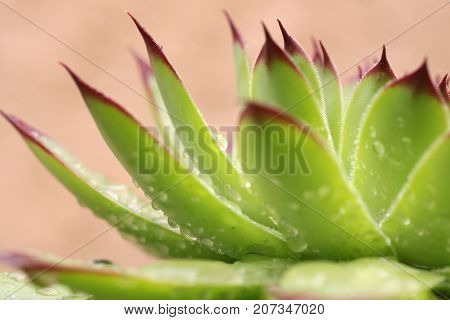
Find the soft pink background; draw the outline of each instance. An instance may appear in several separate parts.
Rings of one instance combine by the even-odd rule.
[[[130,46],[144,53],[142,40],[124,10],[129,10],[143,23],[161,45],[190,90],[208,121],[214,125],[234,125],[237,111],[229,30],[221,11],[224,7],[229,10],[247,40],[250,53],[255,56],[263,41],[260,20],[266,21],[276,39],[281,40],[274,20],[279,17],[291,33],[310,50],[309,38],[312,34],[323,40],[339,69],[344,70],[409,27],[442,4],[443,0],[408,0],[386,1],[375,0],[327,1],[322,0],[308,1],[222,1],[178,1],[172,0],[156,1],[148,0],[122,1],[100,0],[20,1],[4,0],[11,6],[32,21],[139,92],[143,92],[135,66],[128,52]],[[58,59],[69,64],[85,79],[122,103],[145,123],[150,123],[146,100],[0,3],[0,108],[22,117],[55,137],[93,168],[103,172],[112,178],[127,183],[132,183],[102,140],[73,83],[57,63]],[[93,216],[87,209],[81,208],[70,194],[59,185],[32,156],[16,133],[4,120],[0,120],[0,250],[32,248],[64,256],[105,229],[107,224]],[[388,55],[398,74],[416,68],[427,55],[433,73],[442,74],[450,70],[449,23],[450,5],[387,45]],[[112,230],[78,252],[75,256],[89,259],[103,257],[127,265],[144,264],[151,259]]]

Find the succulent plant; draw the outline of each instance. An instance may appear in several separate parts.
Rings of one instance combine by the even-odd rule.
[[[231,149],[207,125],[199,110],[161,48],[132,16],[146,44],[151,65],[137,55],[137,60],[153,114],[162,136],[159,140],[123,107],[87,84],[66,66],[107,144],[134,181],[150,200],[143,199],[127,186],[114,183],[83,165],[52,138],[10,114],[1,113],[19,132],[38,159],[81,203],[148,252],[167,259],[139,269],[127,269],[102,261],[94,263],[62,260],[53,257],[15,253],[3,254],[2,260],[25,271],[37,285],[62,285],[95,299],[145,299],[374,298],[447,298],[449,293],[450,239],[450,171],[449,96],[446,76],[438,86],[430,78],[426,63],[410,74],[397,78],[389,65],[385,47],[379,61],[350,83],[343,83],[322,42],[311,58],[279,22],[284,41],[284,49],[278,46],[264,26],[266,41],[252,69],[241,35],[227,13],[232,33],[240,111],[239,134],[230,141]],[[5,274],[0,277],[0,293],[10,293],[15,276]]]

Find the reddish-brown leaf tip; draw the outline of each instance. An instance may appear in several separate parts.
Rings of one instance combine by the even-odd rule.
[[[384,44],[381,57],[378,63],[369,70],[366,74],[366,76],[369,75],[382,75],[387,76],[392,79],[396,79],[396,76],[388,61],[387,56],[386,48]]]
[[[155,42],[155,41],[145,29],[137,20],[131,13],[127,12],[127,13],[133,21],[138,29],[143,39],[147,49],[150,58],[154,57],[162,61],[173,73],[177,78],[179,78],[175,70],[163,52],[162,47]]]
[[[323,61],[322,59],[322,64],[325,69],[328,69],[334,73],[337,78],[337,71],[335,66],[331,60],[329,55],[323,44],[323,42],[319,40],[319,44],[321,49],[322,55]]]
[[[444,98],[445,101],[449,104],[450,104],[450,96],[448,88],[448,84],[449,80],[448,78],[448,74],[446,74],[443,78],[439,85],[439,87],[441,94]]]
[[[323,59],[320,51],[319,48],[318,42],[315,37],[311,37],[311,40],[313,52],[312,60],[315,64],[319,65],[323,65]]]
[[[242,123],[246,119],[250,119],[256,122],[260,125],[267,125],[273,122],[279,122],[296,127],[299,130],[303,133],[307,135],[323,147],[326,147],[326,143],[318,136],[312,131],[308,125],[304,123],[290,115],[276,108],[256,102],[252,101],[246,103],[245,110],[241,113],[239,122]]]
[[[0,114],[11,124],[24,139],[29,140],[51,155],[54,156],[54,155],[38,138],[42,136],[47,136],[47,135],[35,128],[30,125],[18,117],[0,110]]]
[[[226,18],[228,23],[231,30],[232,36],[234,43],[238,44],[242,49],[244,49],[245,43],[241,34],[236,26],[227,10],[224,9],[223,12]]]
[[[358,75],[358,79],[361,79],[362,78],[364,74],[363,69],[361,65],[358,65],[357,68]]]
[[[282,23],[278,18],[277,20],[283,37],[284,43],[284,47],[287,52],[292,55],[299,55],[308,60],[310,60],[309,56],[307,54],[303,48],[301,46],[287,31]]]
[[[428,94],[438,99],[441,103],[442,99],[438,90],[432,80],[429,72],[426,59],[422,64],[418,69],[411,73],[395,81],[390,85],[391,87],[398,86],[403,86],[411,88],[414,92],[419,93],[423,92]]]
[[[6,264],[15,268],[20,269],[26,272],[42,271],[42,275],[47,272],[59,272],[63,271],[76,272],[83,272],[92,274],[107,275],[114,275],[119,274],[115,271],[110,269],[93,269],[82,266],[70,266],[63,264],[62,260],[53,262],[28,254],[24,253],[10,252],[5,253],[0,253],[0,260]],[[40,274],[35,276],[38,278]]]
[[[1,261],[12,267],[24,270],[37,269],[48,269],[50,263],[44,263],[40,262],[32,256],[28,254],[22,253],[10,252],[5,253],[0,253],[0,261]]]
[[[85,102],[87,98],[92,98],[98,100],[104,104],[115,108],[120,111],[128,117],[134,119],[134,117],[124,108],[121,105],[105,95],[85,82],[71,69],[65,64],[60,62],[61,66],[63,66],[69,74],[79,89],[81,94],[85,100]],[[87,103],[89,108],[90,108],[89,104]]]
[[[281,47],[279,47],[273,39],[264,23],[262,23],[263,28],[266,40],[263,48],[257,60],[257,64],[263,58],[269,66],[273,64],[273,62],[278,61],[282,61],[289,66],[298,73],[300,74],[300,72],[288,55]]]

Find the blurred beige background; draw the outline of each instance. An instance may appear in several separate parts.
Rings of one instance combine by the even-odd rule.
[[[85,79],[122,103],[145,123],[151,123],[145,100],[134,92],[72,51],[1,3],[6,3],[26,17],[139,92],[143,92],[134,63],[127,49],[132,46],[142,53],[144,48],[140,36],[124,10],[128,10],[136,15],[161,45],[190,90],[211,125],[234,125],[237,112],[229,30],[221,10],[228,9],[247,40],[249,51],[254,58],[262,43],[261,20],[267,22],[277,40],[281,38],[274,19],[280,18],[291,33],[310,50],[309,37],[314,35],[324,41],[339,70],[343,70],[406,29],[442,4],[444,0],[414,0],[283,1],[211,1],[140,0],[126,1],[97,0],[59,1],[0,0],[0,108],[22,117],[56,138],[93,168],[103,172],[112,178],[125,183],[132,183],[104,143],[71,80],[56,62],[60,60],[69,64]],[[31,154],[11,127],[1,118],[0,123],[0,250],[23,249],[36,249],[64,256],[102,231],[108,226],[79,205],[73,197],[52,178]],[[388,56],[399,75],[418,66],[427,55],[433,73],[441,74],[450,71],[449,23],[450,5],[388,44]],[[142,265],[151,259],[111,230],[74,255],[86,259],[107,258],[125,265]]]

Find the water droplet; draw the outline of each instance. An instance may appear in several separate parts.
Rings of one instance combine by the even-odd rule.
[[[207,238],[202,238],[201,240],[200,238],[200,243],[201,243],[206,246],[210,248],[212,248],[214,245],[213,241]]]
[[[166,193],[162,192],[157,196],[158,200],[160,200],[162,202],[166,202],[168,199],[168,197]]]
[[[226,150],[228,147],[228,141],[226,137],[221,133],[217,133],[215,136],[216,141],[219,147],[222,151],[226,151]]]
[[[287,242],[289,249],[296,253],[298,253],[302,252],[306,250],[308,246],[307,244],[301,236],[294,236],[296,237],[289,238]]]
[[[227,193],[234,201],[239,202],[242,200],[241,196],[231,185],[227,184],[226,186],[225,184],[225,189]]]
[[[59,292],[58,290],[54,288],[49,287],[47,288],[40,288],[36,289],[36,293],[41,295],[48,296],[55,296],[59,294]]]
[[[250,189],[251,187],[251,183],[248,181],[244,183],[244,187],[247,189]]]
[[[380,141],[376,140],[375,140],[373,144],[373,148],[376,153],[381,157],[384,155],[385,150],[384,146]]]
[[[405,144],[410,145],[412,144],[412,142],[411,138],[407,137],[403,137],[402,140]]]
[[[198,234],[202,234],[204,232],[204,228],[202,227],[198,227],[196,230]]]
[[[178,225],[173,219],[169,218],[168,217],[167,221],[170,227],[174,228],[178,227]]]
[[[376,136],[376,130],[372,125],[370,128],[370,136],[371,138],[375,138]]]
[[[15,281],[20,283],[24,283],[27,278],[25,274],[19,273],[10,273],[9,275],[8,273],[8,278]]]
[[[329,186],[324,185],[319,188],[318,193],[319,197],[324,197],[330,193],[330,191],[331,191]]]
[[[299,204],[295,202],[291,202],[293,203],[289,203],[289,209],[294,210],[292,211],[297,211],[299,208]]]
[[[152,200],[151,205],[154,210],[160,210],[160,208],[157,203],[156,201]]]
[[[406,226],[410,225],[411,224],[411,220],[409,218],[405,218],[407,219],[403,220],[403,225]]]

